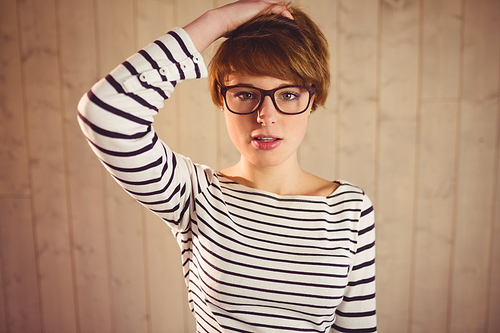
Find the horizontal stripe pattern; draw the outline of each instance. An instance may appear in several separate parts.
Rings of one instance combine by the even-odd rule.
[[[176,28],[125,61],[84,95],[79,105],[79,123],[92,148],[105,167],[124,189],[165,221],[172,230],[180,246],[190,305],[196,319],[198,332],[376,332],[375,295],[375,235],[373,209],[370,201],[361,189],[344,182],[328,197],[302,196],[282,196],[246,187],[230,180],[208,167],[195,164],[185,157],[173,152],[157,137],[152,126],[154,116],[172,92],[178,81],[206,77],[207,71],[202,59],[184,30]]]

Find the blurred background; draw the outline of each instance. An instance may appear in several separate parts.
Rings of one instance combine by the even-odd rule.
[[[302,0],[294,2],[302,6],[322,28],[330,43],[333,80],[328,105],[311,115],[309,132],[300,150],[300,163],[307,170],[330,180],[345,179],[363,188],[373,200],[376,211],[377,239],[377,301],[380,332],[500,332],[500,0]],[[80,97],[100,78],[134,52],[175,26],[183,26],[205,11],[230,1],[218,0],[0,0],[0,332],[65,332],[195,332],[187,302],[178,247],[166,225],[127,196],[104,170],[90,150],[76,123],[76,106]],[[206,80],[182,82],[154,124],[161,137],[175,150],[218,170],[235,163],[239,158],[226,133],[222,113],[211,104]],[[203,54],[207,62],[213,53],[213,46]]]

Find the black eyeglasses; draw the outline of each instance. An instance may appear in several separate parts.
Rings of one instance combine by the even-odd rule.
[[[316,93],[314,87],[291,85],[279,87],[271,90],[265,90],[248,85],[235,85],[233,86],[221,86],[220,92],[224,98],[226,107],[230,112],[241,115],[250,114],[254,112],[260,108],[266,96],[270,97],[276,109],[283,114],[292,115],[300,114],[306,111],[309,107],[312,96]]]

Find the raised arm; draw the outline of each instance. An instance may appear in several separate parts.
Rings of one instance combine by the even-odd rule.
[[[189,222],[189,212],[190,204],[197,192],[208,186],[210,170],[195,165],[188,159],[174,153],[158,138],[152,126],[154,117],[180,81],[204,77],[208,74],[200,52],[214,41],[267,8],[277,1],[256,1],[244,0],[209,11],[196,20],[186,26],[186,29],[176,28],[130,57],[97,83],[82,98],[78,106],[80,126],[92,148],[107,169],[123,188],[138,200],[161,217],[175,229],[184,229]],[[286,15],[286,11],[275,8],[270,11]]]

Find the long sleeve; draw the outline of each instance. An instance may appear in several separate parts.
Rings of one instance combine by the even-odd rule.
[[[189,210],[194,197],[202,188],[207,186],[209,175],[203,174],[211,170],[201,167],[195,167],[189,159],[174,153],[158,137],[152,125],[154,117],[173,91],[176,85],[183,80],[206,77],[207,71],[202,57],[196,49],[187,33],[182,28],[176,28],[130,57],[92,87],[82,98],[78,106],[78,119],[82,130],[93,150],[106,168],[124,189],[158,215],[176,231],[184,230],[189,222]]]
[[[377,332],[375,290],[375,234],[374,213],[372,204],[367,196],[365,196],[363,202],[359,224],[356,255],[355,253],[352,269],[349,274],[348,284],[345,291],[343,300],[336,310],[336,320],[332,328],[332,332]]]

